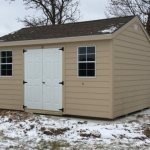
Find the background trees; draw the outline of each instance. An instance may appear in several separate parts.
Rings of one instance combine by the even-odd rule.
[[[107,17],[113,17],[111,16],[119,17],[132,15],[136,15],[140,16],[140,18],[142,22],[149,34],[150,36],[150,0],[107,0],[109,1],[109,5],[106,7],[106,11],[105,13]]]
[[[38,26],[40,25],[44,26],[48,25],[63,24],[69,22],[75,22],[80,19],[80,12],[78,8],[79,4],[80,4],[80,0],[24,0],[24,5],[25,5],[27,10],[29,9],[33,9],[38,12],[39,12],[40,10],[41,14],[40,16],[25,16],[25,18],[23,19],[18,18],[19,23],[20,22],[23,22],[25,26],[32,27]]]

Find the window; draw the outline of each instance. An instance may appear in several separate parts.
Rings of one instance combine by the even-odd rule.
[[[81,77],[95,77],[95,47],[93,46],[89,46],[91,47],[79,47],[78,50],[78,76]]]
[[[12,51],[0,51],[0,76],[12,76]]]

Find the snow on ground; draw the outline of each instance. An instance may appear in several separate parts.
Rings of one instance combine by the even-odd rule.
[[[57,149],[64,150],[109,150],[139,150],[150,150],[150,139],[142,132],[145,130],[150,128],[150,109],[137,113],[132,114],[127,117],[122,117],[113,121],[109,120],[97,119],[85,119],[65,117],[56,117],[48,115],[38,115],[17,111],[9,111],[3,110],[0,114],[0,150],[33,150],[53,150]]]

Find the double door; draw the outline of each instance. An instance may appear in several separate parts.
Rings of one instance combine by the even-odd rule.
[[[51,49],[46,49],[28,50],[26,51],[24,57],[25,55],[24,61],[25,59],[24,65],[25,63],[25,80],[24,78],[25,84],[25,91],[24,95],[25,100],[25,104],[24,104],[27,108],[32,109],[48,110],[57,111],[62,108],[62,84],[59,83],[62,82],[62,51],[57,48],[53,48]]]

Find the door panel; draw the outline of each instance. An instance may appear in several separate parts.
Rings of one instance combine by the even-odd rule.
[[[58,83],[63,81],[62,80],[62,51],[58,48],[54,48],[52,49],[28,50],[25,54],[25,81],[27,82],[25,85],[25,106],[30,109],[40,109],[45,110],[60,111],[58,110],[62,108],[62,85]]]
[[[38,109],[42,109],[42,71],[41,73],[42,67],[42,50],[27,50],[29,51],[25,52],[25,80],[27,83],[25,85],[25,106],[27,106],[27,108]]]
[[[43,84],[43,109],[46,110],[50,110],[57,111],[62,108],[62,85],[58,83],[62,81],[62,51],[58,50],[58,48],[54,48],[52,49],[44,49],[43,52],[43,82],[44,80],[45,84]]]

